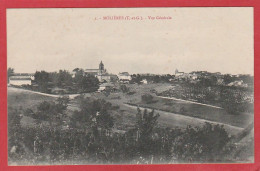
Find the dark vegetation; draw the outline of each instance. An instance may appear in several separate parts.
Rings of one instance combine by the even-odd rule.
[[[64,164],[70,162],[71,164],[88,163],[96,164],[129,163],[137,164],[187,162],[227,162],[226,158],[235,147],[232,143],[231,139],[223,127],[218,125],[214,125],[207,123],[203,126],[199,127],[191,127],[189,126],[185,129],[180,129],[158,128],[157,121],[160,116],[153,111],[141,110],[137,107],[136,122],[134,127],[125,131],[125,133],[115,133],[113,129],[115,119],[110,115],[110,111],[113,110],[113,106],[104,100],[79,97],[79,110],[74,111],[71,116],[64,115],[68,105],[68,98],[60,98],[56,101],[50,102],[43,102],[37,105],[37,110],[27,109],[26,111],[9,108],[8,127],[8,139],[9,161],[25,164]],[[28,127],[22,126],[20,122],[23,115],[31,116],[39,122],[46,121],[53,126],[40,126]],[[69,121],[66,117],[70,117]]]
[[[81,93],[85,93],[97,91],[99,87],[99,82],[97,78],[95,76],[91,75],[85,75],[83,70],[78,68],[75,72],[74,78],[68,71],[64,70],[60,70],[59,72],[53,72],[49,73],[44,71],[37,71],[34,76],[35,76],[35,79],[32,86],[26,86],[26,88],[29,88],[33,90],[42,92],[46,93],[57,94],[66,94]]]
[[[210,86],[198,83],[197,84],[189,83],[183,83],[178,86],[177,86],[173,89],[165,91],[161,93],[158,93],[157,95],[169,97],[173,97],[188,100],[214,105],[225,108],[230,114],[250,113],[254,113],[253,100],[253,90],[251,86],[251,88],[235,87],[231,87],[227,86],[219,85]]]
[[[7,71],[7,81],[9,84],[9,77],[13,75],[14,73],[14,69],[12,68],[8,68]]]
[[[148,104],[153,103],[155,102],[153,96],[150,94],[144,94],[144,96],[143,94],[141,98],[143,102]]]
[[[77,100],[77,110],[72,111],[67,109],[69,105],[69,98],[65,97],[53,101],[49,100],[34,104],[25,109],[8,107],[8,153],[9,161],[20,164],[109,164],[124,163],[141,164],[160,163],[231,162],[236,162],[240,158],[233,158],[250,147],[245,145],[238,150],[235,141],[246,135],[248,131],[234,138],[229,136],[223,126],[206,123],[202,126],[194,127],[188,126],[184,129],[174,128],[159,128],[156,122],[160,116],[153,111],[147,110],[141,111],[137,106],[136,122],[123,130],[117,130],[115,124],[118,118],[112,118],[113,111],[120,111],[119,106],[114,106],[109,102],[102,99],[86,98],[80,96]],[[244,114],[234,120],[232,115],[217,115],[213,112],[201,117],[202,110],[209,111],[193,104],[184,105],[164,99],[160,99],[150,94],[185,99],[224,107],[230,114],[239,114],[244,112],[253,113],[253,102],[249,100],[253,92],[253,85],[251,77],[240,76],[250,87],[231,87],[225,86],[236,79],[225,74],[224,79],[224,85],[217,85],[216,77],[206,78],[200,78],[198,82],[194,83],[184,80],[179,80],[174,89],[158,93],[154,90],[147,94],[142,95],[140,104],[133,105],[166,111],[175,112],[194,117],[210,119],[214,118],[218,121],[226,120],[233,123],[246,119]],[[64,94],[93,92],[98,89],[99,82],[93,75],[85,75],[83,69],[74,69],[75,77],[63,70],[51,73],[43,71],[35,73],[35,79],[32,86],[25,87],[36,91],[55,94]],[[142,79],[155,83],[163,83],[170,82],[175,77],[171,75],[160,76],[156,75],[140,75],[132,75],[131,83],[141,84]],[[125,94],[130,95],[136,94],[125,84],[119,86],[117,91],[121,91]],[[23,125],[21,121],[23,117],[33,118],[34,126]],[[8,72],[8,78],[14,73],[11,68]],[[115,90],[109,89],[103,92],[109,94]],[[15,101],[24,101],[15,96]],[[115,98],[120,99],[120,95]]]

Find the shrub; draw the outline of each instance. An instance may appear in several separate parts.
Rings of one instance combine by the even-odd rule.
[[[150,94],[145,94],[143,95],[142,96],[142,101],[148,104],[148,103],[152,103],[153,101],[153,96]]]
[[[125,85],[121,85],[120,88],[123,93],[127,93],[129,90],[129,88]]]

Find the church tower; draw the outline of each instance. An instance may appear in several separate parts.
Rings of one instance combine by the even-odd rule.
[[[99,72],[102,73],[104,72],[104,63],[103,65],[102,60],[99,65]]]

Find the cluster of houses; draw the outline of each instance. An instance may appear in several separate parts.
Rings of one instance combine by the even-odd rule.
[[[108,72],[105,68],[103,62],[101,61],[98,69],[86,69],[84,70],[84,74],[89,75],[94,75],[97,79],[98,77],[99,82],[103,83],[106,82],[111,82],[111,80],[119,80],[121,82],[129,82],[131,79],[131,75],[127,72],[122,72],[117,75],[109,73]],[[72,72],[72,77],[74,77],[76,73],[77,72]]]
[[[127,72],[121,72],[117,75],[109,73],[108,72],[105,68],[103,62],[101,61],[98,68],[96,69],[86,69],[84,70],[84,74],[88,75],[92,75],[99,79],[100,84],[101,82],[101,87],[107,84],[102,84],[104,83],[108,83],[112,82],[112,80],[121,82],[122,83],[129,83],[132,79],[131,75]],[[207,78],[214,76],[217,78],[217,84],[219,85],[223,85],[224,83],[224,75],[223,75],[219,72],[214,73],[210,73],[206,71],[194,71],[189,73],[181,72],[176,69],[174,75],[174,79],[168,81],[179,80],[188,80],[195,83],[202,77]],[[34,74],[28,73],[16,73],[9,77],[9,84],[12,85],[18,86],[27,85],[32,85],[32,81],[34,80]],[[226,86],[248,87],[248,85],[244,83],[243,82],[242,80],[238,80],[230,83]],[[146,79],[144,79],[141,81],[144,85],[148,83]],[[72,77],[75,77],[76,71],[72,71],[71,73]],[[236,75],[231,75],[232,77],[236,77]]]
[[[224,85],[224,75],[223,75],[219,72],[212,73],[205,71],[194,71],[189,73],[179,72],[177,68],[175,71],[175,80],[190,80],[188,81],[196,83],[199,79],[203,77],[204,78],[209,78],[213,76],[215,76],[217,79],[217,85]],[[241,80],[237,80],[227,84],[227,86],[244,87],[248,87],[248,85]],[[231,77],[236,78],[240,76],[241,75],[230,75]]]
[[[104,66],[103,62],[101,61],[98,69],[85,69],[84,72],[85,75],[92,75],[96,77],[99,81],[100,83],[108,83],[112,81],[110,80],[116,80],[120,82],[127,83],[131,80],[131,75],[127,72],[121,72],[117,75],[109,73],[107,71]],[[26,85],[32,85],[32,81],[34,80],[34,73],[16,73],[9,77],[9,85],[19,86]],[[72,71],[71,73],[72,77],[75,77],[76,71]],[[107,84],[103,84],[105,85]]]

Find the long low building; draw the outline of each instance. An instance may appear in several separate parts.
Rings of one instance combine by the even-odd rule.
[[[130,81],[131,79],[131,75],[127,72],[122,72],[118,74],[118,77],[120,81]]]
[[[31,78],[27,77],[29,78],[16,78],[10,77],[9,80],[9,84],[12,85],[20,86],[23,85],[31,85]]]
[[[19,86],[26,85],[30,85],[32,84],[32,80],[34,80],[34,74],[30,74],[23,73],[19,74],[14,74],[14,75],[9,77],[9,84],[12,85]]]

